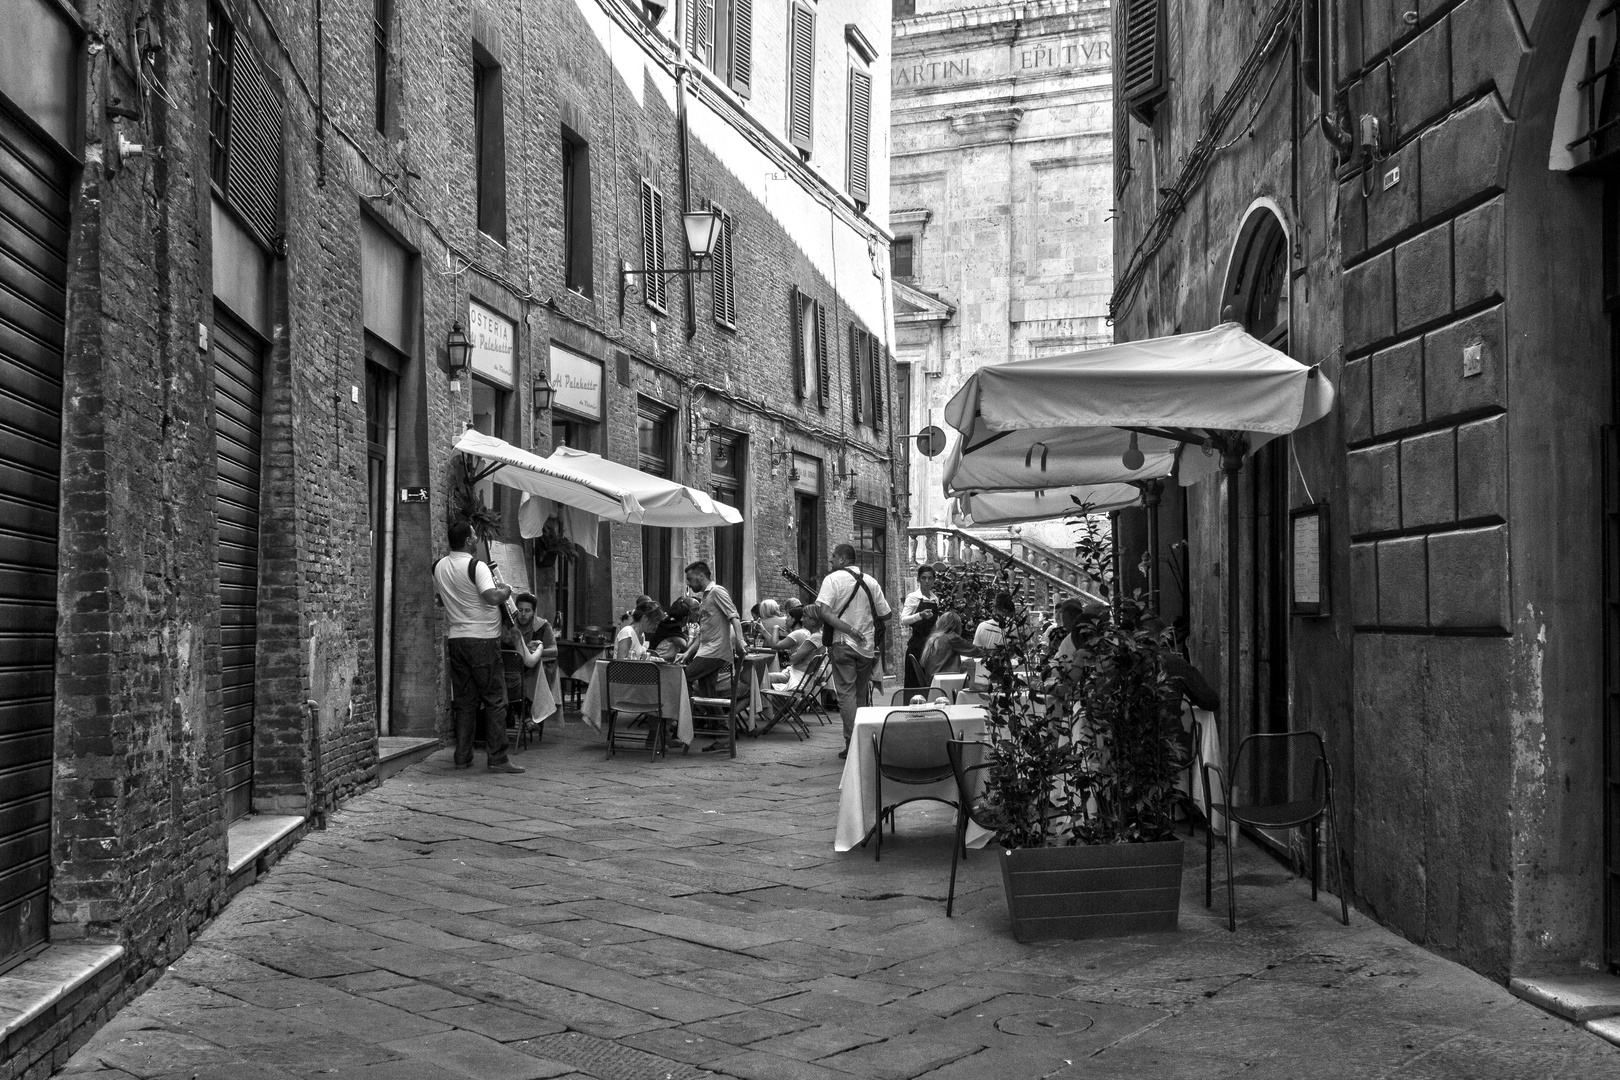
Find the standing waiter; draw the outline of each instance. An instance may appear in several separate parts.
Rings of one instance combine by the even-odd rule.
[[[449,619],[446,633],[452,686],[455,741],[454,761],[458,768],[472,767],[478,706],[482,701],[487,713],[486,748],[489,771],[520,774],[526,770],[509,762],[506,729],[507,704],[501,646],[501,608],[513,593],[510,587],[496,584],[488,564],[474,558],[478,540],[467,522],[457,522],[448,529],[451,552],[436,563],[433,572],[436,594]]]

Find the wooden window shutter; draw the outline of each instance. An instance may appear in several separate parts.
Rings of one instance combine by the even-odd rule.
[[[641,196],[643,255],[643,269],[649,272],[641,276],[644,297],[647,305],[663,313],[668,311],[668,278],[661,273],[666,269],[665,259],[663,194],[648,180],[643,178]]]
[[[801,0],[793,0],[789,33],[788,112],[788,134],[790,143],[806,155],[813,151],[814,119],[813,111],[815,60],[815,12]]]
[[[809,396],[810,390],[808,384],[804,343],[803,308],[803,293],[794,285],[790,290],[790,351],[792,359],[793,379],[797,397],[803,399]]]
[[[712,68],[713,56],[715,9],[715,0],[692,0],[692,13],[689,25],[689,50],[698,61]]]
[[[1129,109],[1123,92],[1124,82],[1124,49],[1115,48],[1112,55],[1114,87],[1113,102],[1113,115],[1115,194],[1122,192],[1132,172],[1129,121]],[[1125,42],[1128,19],[1128,10],[1123,4],[1116,4],[1112,12],[1113,30],[1113,41]]]
[[[720,324],[734,329],[736,325],[736,311],[733,236],[733,222],[731,216],[720,207],[711,203],[711,207],[721,214],[721,227],[712,259],[711,282],[714,318]]]
[[[870,202],[869,172],[870,168],[871,76],[869,72],[852,66],[849,72],[848,161],[847,188],[852,199],[863,207]]]
[[[1157,103],[1163,99],[1167,91],[1165,44],[1165,13],[1164,0],[1128,0],[1124,41],[1123,80],[1119,96],[1124,98],[1131,114],[1151,125]]]
[[[283,231],[280,225],[282,179],[282,108],[255,54],[238,43],[230,64],[229,130],[227,144],[225,193],[228,202],[237,209],[261,241],[271,247]]]
[[[826,308],[818,300],[815,304],[816,329],[815,338],[818,366],[820,403],[823,410],[831,405],[831,383],[830,344],[827,327]]]
[[[866,356],[865,334],[858,326],[852,323],[850,329],[850,387],[851,391],[850,396],[853,422],[858,425],[864,420],[863,399],[866,393],[866,380],[864,376],[867,365]]]
[[[884,409],[883,384],[885,352],[882,344],[875,335],[868,335],[872,394],[871,403],[871,414],[874,430],[879,429],[882,424]]]
[[[730,85],[740,97],[747,99],[751,97],[753,0],[733,0],[732,15],[731,51],[732,55]]]

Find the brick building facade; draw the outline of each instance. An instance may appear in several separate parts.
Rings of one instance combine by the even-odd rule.
[[[1309,728],[1324,734],[1333,762],[1354,893],[1361,908],[1422,944],[1495,977],[1611,967],[1620,956],[1617,838],[1614,577],[1615,384],[1612,373],[1613,215],[1606,130],[1620,84],[1592,71],[1610,62],[1615,20],[1602,4],[1484,0],[1402,5],[1345,0],[1237,6],[1173,1],[1117,6],[1115,40],[1137,43],[1118,68],[1115,333],[1123,340],[1196,330],[1230,318],[1327,374],[1341,394],[1330,417],[1253,455],[1231,493],[1215,480],[1185,490],[1184,510],[1163,515],[1168,530],[1186,517],[1195,653],[1208,670],[1225,671],[1226,648],[1238,648],[1243,682],[1230,722],[1238,733]],[[1304,616],[1292,607],[1291,513],[1316,504],[1327,508],[1326,611]],[[1240,640],[1224,642],[1226,574],[1241,575]],[[1224,542],[1226,497],[1238,499],[1243,523],[1234,564]],[[1268,763],[1238,781],[1264,792],[1285,767]]]
[[[891,160],[899,374],[913,434],[942,423],[942,406],[969,375],[986,364],[1070,351],[1112,341],[1105,313],[1113,266],[1111,208],[1111,52],[1109,4],[1101,0],[1055,0],[1018,4],[946,0],[895,5]],[[913,525],[950,525],[951,504],[941,495],[945,457],[911,454],[911,516]]]
[[[75,941],[121,945],[102,1009],[151,979],[225,900],[231,826],[265,812],[306,816],[375,781],[378,734],[438,736],[448,721],[441,624],[429,587],[461,470],[451,445],[469,422],[543,454],[559,440],[720,493],[745,511],[736,534],[604,525],[599,556],[574,563],[559,591],[554,569],[509,565],[507,575],[562,603],[567,631],[608,627],[636,593],[679,594],[682,565],[708,557],[742,602],[791,593],[778,568],[822,573],[832,544],[855,537],[871,572],[898,579],[888,291],[886,142],[869,121],[887,113],[889,14],[852,0],[729,0],[672,9],[613,0],[330,0],[313,8],[280,0],[83,4],[28,0],[0,17],[0,219],[9,231],[0,304],[0,470],[4,716],[0,766],[19,781],[0,810],[0,964]],[[691,278],[632,275],[620,309],[620,269],[683,265],[682,204],[724,211],[727,232],[710,270]],[[19,1034],[7,1074],[48,1068],[62,1024]],[[470,372],[451,372],[445,343],[457,322],[477,343]],[[516,492],[496,496],[506,540],[518,541]],[[533,387],[544,375],[560,392],[551,411],[534,409]]]

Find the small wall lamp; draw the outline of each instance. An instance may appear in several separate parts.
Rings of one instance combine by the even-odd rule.
[[[694,261],[694,267],[657,270],[635,269],[626,262],[621,263],[619,277],[618,302],[619,315],[622,320],[629,280],[632,275],[664,277],[701,274],[708,270],[706,262],[715,252],[724,224],[720,211],[712,209],[683,213],[683,227],[689,253]]]
[[[446,344],[450,377],[458,380],[469,366],[472,344],[465,335],[463,324],[457,320],[447,336]]]
[[[554,403],[556,390],[549,382],[546,373],[542,371],[536,375],[532,388],[532,409],[537,413],[549,410]]]

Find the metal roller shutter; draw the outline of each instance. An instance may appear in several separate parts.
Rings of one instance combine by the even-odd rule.
[[[260,448],[262,409],[262,349],[251,332],[217,308],[214,347],[217,466],[216,509],[219,533],[217,553],[220,582],[220,626],[223,708],[222,786],[227,822],[251,812],[253,764],[257,594],[259,571]]]
[[[0,971],[46,938],[50,862],[54,671],[61,416],[70,174],[68,165],[34,138],[0,106]]]

